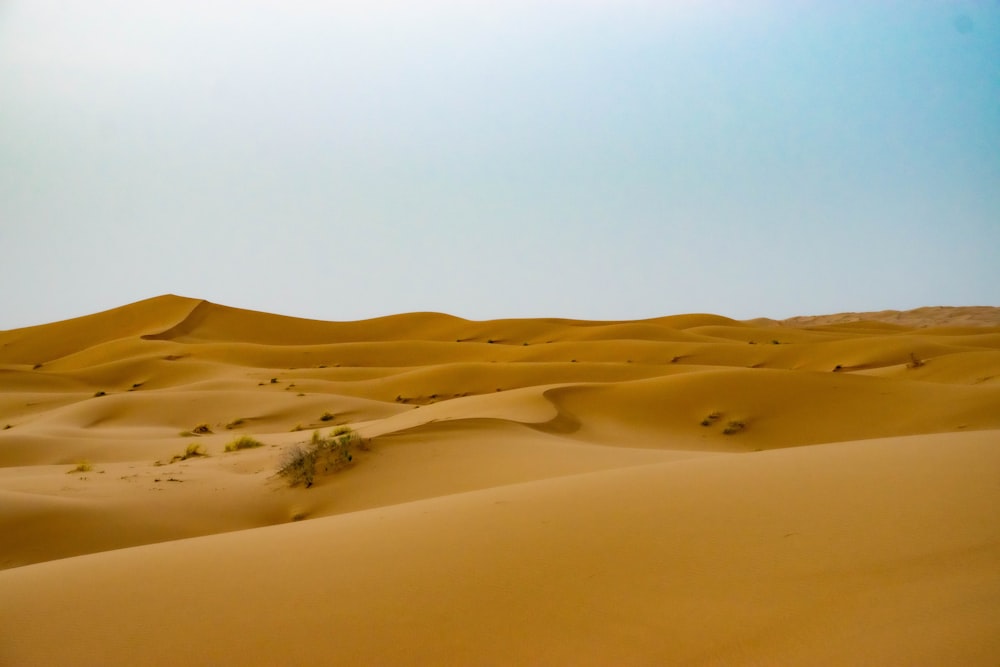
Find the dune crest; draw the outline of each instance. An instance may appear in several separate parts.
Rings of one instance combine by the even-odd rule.
[[[591,321],[551,318],[473,321],[438,313],[409,313],[351,323],[288,318],[168,294],[77,319],[0,332],[0,629],[0,664],[175,664],[303,664],[319,655],[312,639],[337,628],[336,664],[996,664],[1000,659],[1000,536],[994,516],[1000,501],[1000,308],[940,308],[740,321],[705,313],[631,321]],[[317,475],[312,488],[291,487],[276,472],[287,451],[337,427],[350,427],[369,440],[344,469]],[[226,452],[236,436],[250,436],[263,445]],[[161,636],[184,635],[186,650],[154,639],[153,625]],[[267,629],[248,631],[254,618],[270,618]],[[73,581],[94,593],[82,600]]]

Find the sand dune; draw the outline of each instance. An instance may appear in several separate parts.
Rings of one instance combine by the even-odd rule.
[[[193,299],[165,296],[89,316],[0,334],[0,665],[95,664],[822,664],[995,665],[1000,657],[1000,308],[933,308],[742,322],[704,313],[628,322],[522,319],[476,322],[438,313],[412,313],[359,322],[321,322],[235,309]],[[291,487],[274,473],[287,449],[337,425],[349,425],[371,441],[344,471],[319,475],[313,488]],[[225,444],[245,433],[265,443],[260,448],[224,453]],[[194,444],[209,456],[172,460]]]

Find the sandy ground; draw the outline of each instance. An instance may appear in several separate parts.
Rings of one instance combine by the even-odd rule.
[[[1000,655],[1000,308],[939,308],[742,322],[698,313],[625,323],[537,319],[478,322],[424,312],[349,323],[300,320],[166,296],[64,322],[0,332],[0,665],[395,665],[998,665]],[[275,472],[286,450],[338,425],[350,425],[370,441],[347,468],[317,477],[313,488],[291,487]],[[252,435],[266,446],[228,453],[223,448],[238,435]],[[193,445],[209,456],[173,460]]]

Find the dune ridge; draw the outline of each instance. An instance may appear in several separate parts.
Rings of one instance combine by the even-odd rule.
[[[994,519],[1000,494],[1000,307],[943,308],[740,321],[713,314],[675,315],[636,321],[591,321],[551,318],[474,321],[439,313],[409,313],[356,322],[304,320],[167,295],[80,318],[0,332],[0,629],[0,664],[306,664],[317,659],[335,664],[997,664],[1000,652],[1000,527]],[[313,488],[291,488],[274,473],[287,448],[340,425],[353,427],[372,444],[346,470],[318,477]],[[223,447],[238,435],[251,435],[265,446],[226,454]],[[334,654],[313,642],[332,627],[339,638]],[[174,460],[191,445],[209,455]],[[184,635],[185,647],[153,638]]]

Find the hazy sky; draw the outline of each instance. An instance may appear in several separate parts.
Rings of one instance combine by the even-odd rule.
[[[642,1],[638,0],[407,1],[201,0],[0,0],[0,330],[77,316],[169,292],[240,307],[331,320],[348,320],[407,311],[435,310],[475,319],[515,316],[556,316],[616,319],[705,311],[741,318],[940,305],[1000,305],[1000,1],[943,0]]]

